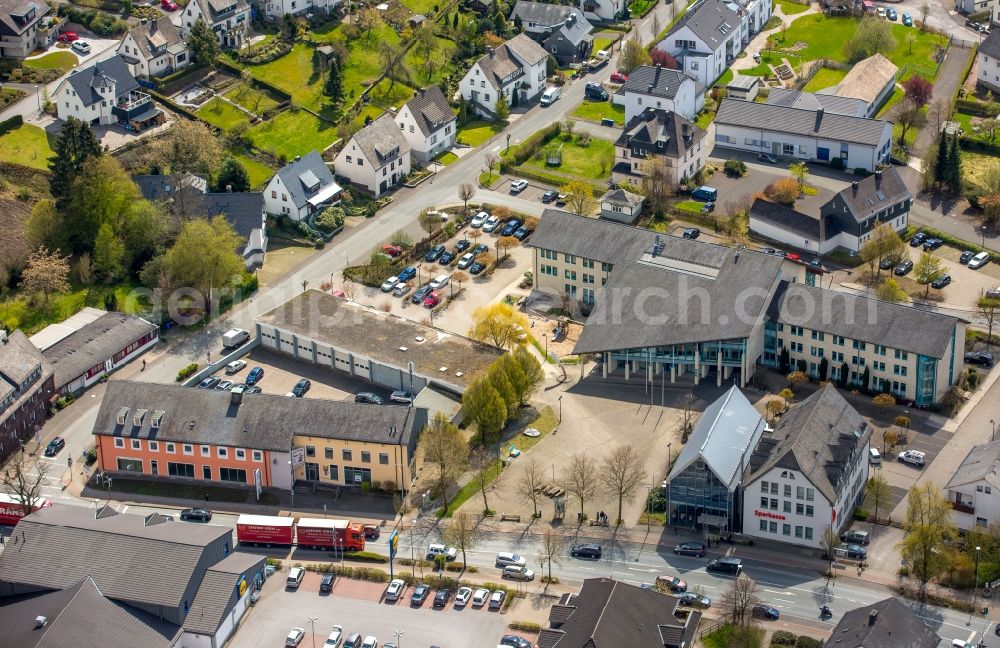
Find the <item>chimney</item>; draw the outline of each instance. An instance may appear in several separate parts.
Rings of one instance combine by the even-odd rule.
[[[231,389],[231,405],[239,406],[241,404],[244,391],[243,387],[239,387]]]
[[[486,49],[488,56],[492,59],[495,51],[493,47],[487,47]]]
[[[856,195],[858,191],[859,187],[859,182],[857,181],[852,181],[851,185],[852,187],[852,193]]]
[[[231,184],[227,184],[226,187],[226,192],[229,193],[233,193],[233,188]]]
[[[877,621],[878,614],[878,610],[874,609],[869,612],[868,625],[873,627]]]
[[[661,243],[659,234],[655,234],[654,243],[652,256],[656,257],[659,252]]]

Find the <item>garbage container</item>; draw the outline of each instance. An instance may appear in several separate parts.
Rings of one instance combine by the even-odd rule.
[[[601,123],[602,126],[610,127],[614,127],[615,126],[615,122],[613,119],[609,118],[602,118]]]

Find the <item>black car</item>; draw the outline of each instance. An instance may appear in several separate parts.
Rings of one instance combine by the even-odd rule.
[[[525,225],[521,225],[513,234],[514,238],[522,241],[529,235],[531,231]]]
[[[469,268],[469,273],[472,275],[477,275],[483,272],[486,266],[481,263],[477,262],[472,264]]]
[[[429,293],[433,290],[429,285],[424,285],[415,291],[411,298],[411,303],[416,304],[421,304]]]
[[[910,247],[918,247],[926,241],[928,237],[926,233],[922,232],[917,232],[911,239],[909,243]]]
[[[544,203],[550,203],[556,200],[558,196],[558,192],[554,190],[549,190],[544,192],[540,199]]]
[[[700,557],[704,557],[706,554],[706,547],[703,543],[690,541],[692,542],[684,542],[675,546],[673,551],[677,555],[683,555]]]
[[[970,352],[965,354],[964,358],[966,363],[989,367],[993,365],[993,357],[991,353],[985,352]]]
[[[968,263],[973,257],[975,252],[968,250],[962,252],[959,261],[963,265]]]
[[[355,398],[355,402],[359,403],[363,403],[381,405],[384,403],[383,398],[373,392],[359,392]]]
[[[501,232],[501,236],[512,236],[522,224],[522,222],[515,218],[511,218],[504,227]]]
[[[183,521],[192,521],[209,522],[212,518],[212,513],[208,509],[202,508],[189,508],[181,511],[180,518]]]
[[[447,251],[440,255],[438,262],[442,266],[446,266],[450,264],[455,258],[456,254],[451,251]]]
[[[772,606],[764,604],[757,604],[752,607],[752,617],[769,620],[778,620],[780,615],[778,609]]]
[[[44,456],[49,457],[55,457],[65,446],[65,441],[61,436],[56,436],[48,443],[44,451]]]
[[[600,559],[602,556],[602,549],[600,545],[587,543],[589,544],[581,544],[573,545],[570,552],[571,556],[575,557],[593,559]]]
[[[847,558],[851,559],[864,560],[867,558],[867,550],[864,546],[853,544],[842,544],[838,547],[838,551],[841,551],[845,553]]]
[[[944,241],[939,238],[930,238],[923,243],[923,247],[924,251],[931,251],[939,248],[943,245]]]
[[[332,590],[335,575],[332,573],[325,573],[321,581],[320,588],[320,592],[331,592]]]
[[[429,595],[430,589],[429,585],[421,583],[415,587],[411,595],[411,604],[417,606],[422,605]]]
[[[588,83],[585,87],[585,98],[596,101],[607,101],[609,98],[609,92],[599,84],[595,83]]]
[[[461,239],[455,243],[454,253],[458,254],[463,252],[471,246],[471,242],[467,239]]]
[[[307,379],[300,379],[293,388],[292,391],[295,397],[300,397],[304,396],[306,392],[308,392],[311,386],[311,382]]]
[[[700,228],[689,228],[684,230],[682,237],[686,239],[692,240],[697,239],[700,235]]]
[[[478,256],[480,254],[489,250],[489,245],[480,243],[473,248],[472,252],[474,256]]]
[[[515,635],[505,635],[501,637],[498,646],[508,646],[514,648],[533,648],[532,643],[528,640]]]
[[[887,256],[882,258],[879,264],[879,268],[882,270],[889,270],[893,268],[900,263],[901,259],[895,256]]]
[[[443,607],[447,604],[450,599],[451,595],[451,591],[448,589],[442,589],[437,590],[434,597],[433,603],[433,607]]]
[[[424,257],[425,261],[432,262],[436,261],[446,250],[445,246],[439,243],[429,250]]]
[[[907,274],[912,270],[914,265],[912,260],[907,259],[903,261],[895,267],[893,271],[895,275],[899,276],[903,276]]]
[[[949,285],[953,281],[949,274],[945,274],[940,277],[931,283],[931,287],[937,289],[941,289]]]

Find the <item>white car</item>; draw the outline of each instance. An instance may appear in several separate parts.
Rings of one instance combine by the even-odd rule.
[[[982,267],[988,263],[990,259],[989,253],[985,252],[981,252],[977,254],[969,261],[968,266],[971,269],[978,269]]]
[[[473,607],[481,607],[485,605],[489,599],[490,595],[490,591],[484,588],[480,588],[475,590],[472,599],[472,603]]]
[[[486,211],[480,211],[473,217],[470,223],[470,227],[478,229],[481,228],[490,216]]]
[[[482,228],[484,232],[490,233],[494,231],[501,224],[501,220],[498,217],[490,215],[485,222]]]
[[[225,372],[227,375],[231,375],[237,373],[246,367],[247,365],[246,361],[242,360],[236,360],[229,363],[226,367]]]
[[[449,282],[449,275],[443,274],[439,275],[432,280],[429,285],[432,290],[437,290],[442,288],[446,286]]]
[[[522,567],[526,565],[526,559],[518,554],[509,552],[502,552],[497,554],[495,563],[496,567],[501,568],[509,566],[518,566]]]
[[[405,581],[398,579],[394,579],[389,584],[386,590],[385,599],[389,601],[395,601],[399,599],[405,587]]]
[[[85,55],[90,54],[91,50],[91,45],[87,42],[82,40],[78,40],[72,43],[71,48],[78,53]]]
[[[465,607],[469,602],[472,597],[473,591],[470,587],[462,586],[457,592],[455,600],[455,607]]]
[[[404,404],[412,404],[416,398],[412,393],[402,390],[394,390],[389,397],[391,401]]]
[[[285,644],[286,647],[291,648],[297,647],[302,641],[304,637],[304,629],[300,628],[293,628],[286,637]]]
[[[925,453],[917,450],[905,450],[907,451],[900,452],[898,456],[898,461],[920,467],[923,467],[925,463]]]
[[[410,289],[410,285],[405,282],[398,282],[392,290],[393,295],[399,297],[405,295]]]
[[[475,261],[475,257],[473,253],[469,252],[470,253],[466,253],[462,256],[457,264],[457,269],[466,269],[472,265]]]
[[[385,280],[381,286],[381,291],[387,293],[393,290],[395,286],[400,282],[397,276],[391,276]]]
[[[362,643],[361,648],[378,648],[378,642],[374,636],[370,636],[370,635],[365,637]]]
[[[334,625],[328,637],[324,643],[322,648],[340,648],[342,642],[343,632],[342,626]]]
[[[427,553],[427,560],[432,560],[439,555],[444,555],[447,561],[454,561],[457,557],[457,548],[436,543],[429,545]]]
[[[515,194],[520,192],[527,188],[528,184],[527,180],[521,179],[516,179],[511,182],[510,188],[510,192]]]
[[[502,568],[501,578],[524,581],[531,581],[534,579],[535,575],[533,571],[522,565],[512,565]]]
[[[489,601],[489,609],[500,609],[502,606],[506,596],[506,592],[502,590],[495,590],[491,595]]]

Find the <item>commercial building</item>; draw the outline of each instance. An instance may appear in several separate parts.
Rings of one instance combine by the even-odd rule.
[[[979,527],[988,527],[1000,520],[1000,441],[987,442],[973,447],[945,486],[946,495],[953,509],[952,517],[957,528],[967,531]]]
[[[224,526],[181,524],[155,513],[148,516],[121,514],[107,506],[95,509],[54,504],[24,518],[17,525],[18,549],[0,554],[0,619],[7,638],[21,637],[13,646],[77,646],[81,648],[123,648],[141,645],[166,648],[221,648],[248,607],[247,598],[263,584],[265,556],[233,552],[232,529]],[[38,616],[46,617],[39,628]]]
[[[316,290],[307,290],[275,309],[257,318],[256,325],[261,346],[310,363],[326,366],[384,387],[417,393],[429,385],[458,396],[504,352],[499,349],[446,331],[374,309]]]
[[[15,451],[20,451],[22,444],[36,435],[43,425],[51,399],[55,395],[54,372],[48,361],[19,329],[8,335],[0,330],[0,461],[5,462]]]
[[[844,614],[830,635],[837,638],[838,645],[847,646],[863,646],[867,648],[937,648],[941,643],[941,638],[931,630],[922,617],[917,615],[912,609],[897,598],[888,598],[873,604],[853,609]]]

